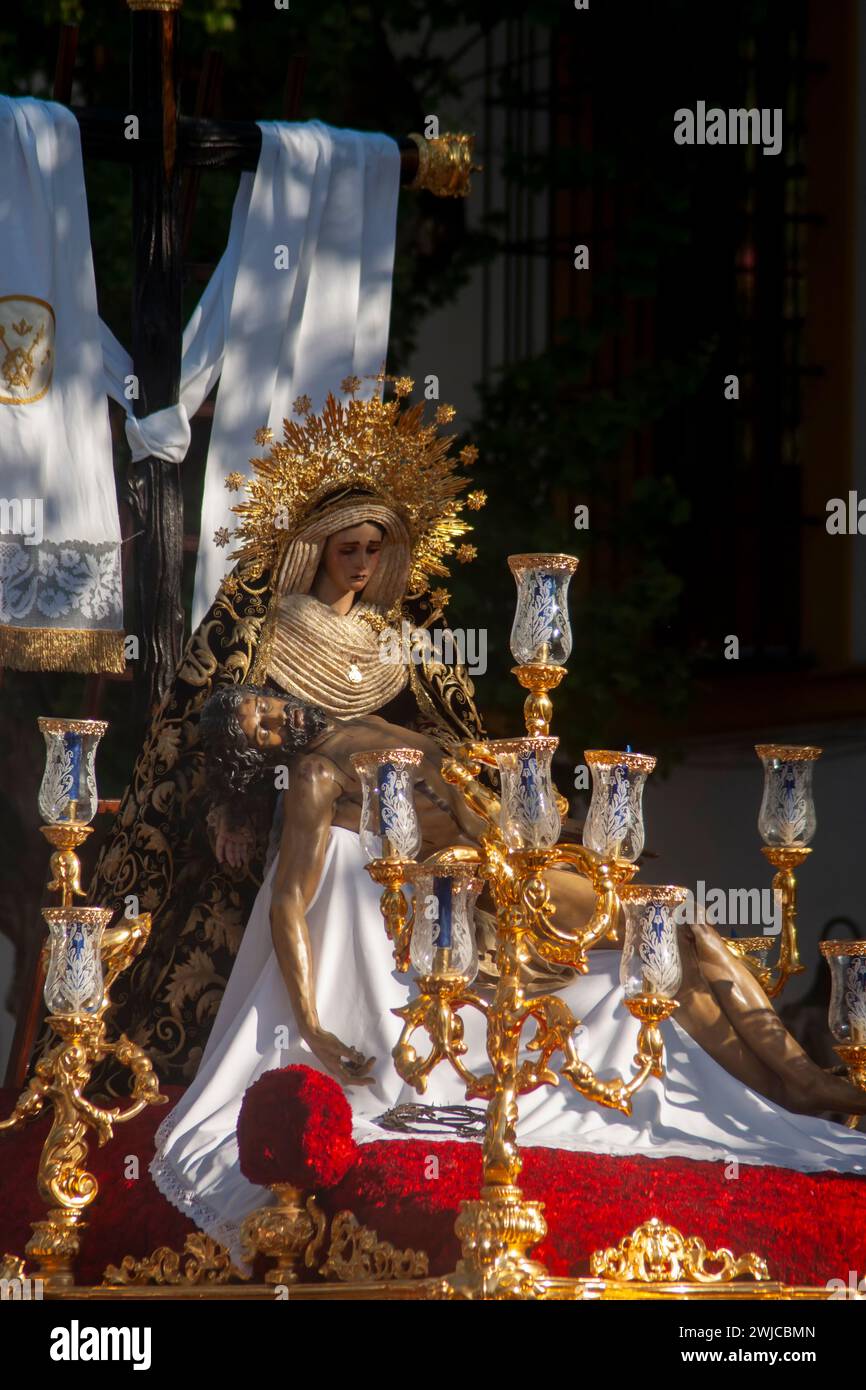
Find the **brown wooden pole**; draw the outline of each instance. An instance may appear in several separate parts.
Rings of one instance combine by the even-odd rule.
[[[179,90],[176,9],[143,9],[139,0],[131,0],[130,114],[138,118],[140,135],[146,132],[148,142],[131,167],[134,256],[131,351],[138,379],[138,397],[134,401],[135,414],[140,417],[177,403],[180,380],[182,333],[182,267],[180,201],[180,165],[176,155]],[[181,653],[184,623],[181,596],[183,545],[183,503],[179,465],[148,456],[131,466],[127,493],[135,521],[135,572],[140,651],[137,686],[138,714],[145,718],[165,692]]]

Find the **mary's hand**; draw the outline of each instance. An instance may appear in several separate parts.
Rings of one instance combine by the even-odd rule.
[[[355,1085],[374,1085],[374,1078],[367,1074],[375,1061],[374,1057],[365,1058],[358,1050],[343,1043],[333,1034],[321,1029],[310,1029],[304,1033],[304,1038],[313,1053],[326,1069],[346,1086]]]

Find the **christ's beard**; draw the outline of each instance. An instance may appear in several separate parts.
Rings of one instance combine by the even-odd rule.
[[[325,711],[317,706],[298,701],[286,703],[287,718],[281,733],[281,752],[288,756],[301,751],[320,735],[331,727],[331,722]],[[291,718],[292,709],[302,710],[303,720],[301,727],[296,727]]]

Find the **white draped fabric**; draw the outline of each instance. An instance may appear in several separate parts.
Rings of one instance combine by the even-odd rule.
[[[618,1155],[673,1156],[779,1166],[800,1170],[866,1173],[866,1137],[836,1124],[789,1113],[734,1080],[672,1020],[663,1025],[667,1074],[662,1081],[652,1079],[634,1098],[632,1118],[585,1102],[566,1082],[520,1098],[517,1135],[521,1144]],[[272,1200],[268,1190],[249,1183],[239,1172],[236,1125],[244,1092],[263,1072],[300,1062],[323,1071],[299,1036],[271,940],[269,912],[275,857],[259,892],[195,1080],[160,1127],[151,1173],[163,1194],[217,1240],[228,1246],[241,1266],[237,1227],[247,1213]],[[320,884],[307,913],[315,969],[317,1005],[322,1026],[375,1060],[373,1088],[348,1088],[357,1142],[401,1138],[377,1126],[376,1119],[393,1105],[422,1100],[397,1075],[390,1055],[402,1025],[392,1012],[409,998],[411,983],[395,971],[379,908],[380,890],[365,872],[357,833],[332,827]],[[587,1030],[580,1036],[580,1053],[601,1076],[631,1075],[636,1025],[622,1004],[618,951],[593,951],[590,974],[571,983],[561,994]],[[462,1084],[444,1063],[431,1076],[424,1103],[447,1105],[466,1102]],[[474,1011],[465,1010],[468,1067],[486,1071],[483,1022]]]
[[[3,495],[0,503],[0,663],[27,669],[123,670],[120,540],[106,393],[123,405],[133,461],[149,455],[180,464],[191,443],[190,421],[222,375],[212,426],[202,502],[200,543],[192,614],[194,627],[210,605],[226,569],[226,553],[214,541],[215,532],[235,525],[224,477],[232,470],[248,476],[256,429],[269,424],[278,437],[298,395],[308,395],[315,411],[349,374],[364,377],[378,373],[386,359],[400,169],[399,147],[391,137],[308,123],[259,122],[263,143],[256,172],[241,174],[227,247],[183,335],[179,402],[138,419],[133,413],[135,366],[129,354],[98,317],[78,124],[70,110],[53,102],[0,97],[0,163],[9,171],[0,203],[0,459]],[[370,395],[376,384],[365,380],[358,395]],[[44,517],[37,536],[37,501]]]
[[[224,478],[232,470],[249,476],[256,428],[270,425],[277,439],[298,395],[309,395],[314,412],[322,409],[328,390],[338,391],[343,377],[376,374],[386,360],[400,167],[399,147],[390,137],[331,128],[315,121],[304,124],[262,123],[262,148],[255,178],[244,174],[235,204],[228,247],[184,335],[184,366],[202,399],[216,378],[213,345],[221,339],[226,386],[218,392],[207,462],[192,616],[194,628],[207,610],[226,571],[226,554],[214,544],[217,530],[235,526]],[[365,382],[359,396],[372,394],[374,383]]]
[[[119,671],[123,670],[123,620],[120,563],[120,533],[107,402],[104,393],[102,349],[78,122],[68,108],[53,102],[0,96],[0,372],[0,665],[29,670]]]

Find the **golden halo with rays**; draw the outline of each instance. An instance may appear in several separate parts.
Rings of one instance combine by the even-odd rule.
[[[474,547],[455,545],[473,527],[461,516],[465,503],[459,496],[470,480],[457,471],[459,462],[448,452],[456,436],[441,436],[437,428],[455,417],[451,405],[438,405],[432,424],[423,423],[424,404],[401,406],[415,384],[408,377],[394,379],[379,373],[375,381],[394,380],[396,397],[386,401],[377,393],[365,401],[354,398],[361,380],[348,377],[341,386],[349,398],[344,404],[329,392],[323,411],[312,415],[308,397],[299,397],[294,406],[298,421],[283,419],[283,440],[275,443],[270,429],[256,431],[257,443],[272,445],[265,456],[250,459],[254,475],[243,483],[248,497],[231,508],[240,518],[233,537],[241,544],[230,558],[274,567],[286,543],[318,503],[330,493],[346,487],[367,489],[399,512],[407,527],[412,545],[408,592],[427,591],[431,576],[449,576],[444,559],[454,553],[461,562],[473,557]],[[469,445],[458,454],[463,465],[474,462],[478,450]],[[484,494],[475,493],[466,501],[475,510]],[[236,487],[237,473],[228,476]]]

